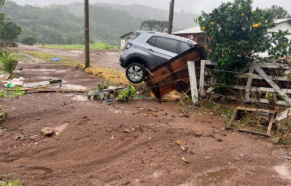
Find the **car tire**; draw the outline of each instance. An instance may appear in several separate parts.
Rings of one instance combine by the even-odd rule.
[[[138,84],[139,83],[140,83],[144,80],[145,76],[145,71],[143,66],[142,65],[137,63],[132,63],[134,64],[129,65],[126,70],[126,76],[128,80],[132,83]]]

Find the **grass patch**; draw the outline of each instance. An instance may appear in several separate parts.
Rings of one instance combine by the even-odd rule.
[[[117,85],[129,85],[130,83],[127,79],[125,73],[120,72],[116,70],[114,70],[103,68],[98,67],[97,65],[91,64],[91,67],[85,69],[85,65],[84,63],[77,60],[74,60],[63,56],[48,54],[43,52],[35,51],[21,51],[21,52],[32,56],[38,58],[42,59],[47,62],[52,62],[52,61],[49,60],[52,58],[60,58],[63,60],[59,62],[53,62],[54,63],[63,65],[80,69],[84,69],[85,72],[89,73],[92,77],[102,77],[106,80],[104,81],[110,82]]]
[[[83,50],[85,49],[85,45],[77,44],[75,45],[38,45],[36,46],[52,49],[61,49],[78,50]],[[116,46],[112,46],[105,43],[93,43],[95,44],[90,44],[90,49],[93,50],[113,50],[118,49],[120,48]]]
[[[0,186],[24,186],[22,185],[20,180],[15,180],[13,181],[3,182],[1,183],[0,181]]]
[[[19,54],[19,53],[14,52],[9,55],[15,60],[27,63],[34,62],[36,61],[32,58],[23,54]]]

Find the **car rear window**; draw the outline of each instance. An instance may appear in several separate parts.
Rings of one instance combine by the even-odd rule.
[[[175,53],[177,53],[177,47],[179,43],[179,41],[171,39],[161,37],[157,37],[156,42],[156,47],[161,48],[161,49]]]
[[[158,37],[151,37],[147,42],[148,44],[152,46],[156,46],[156,38]]]
[[[182,53],[188,50],[194,46],[195,45],[193,45],[189,43],[181,42],[180,49],[180,53]]]

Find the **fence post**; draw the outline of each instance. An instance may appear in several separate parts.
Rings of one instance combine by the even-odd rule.
[[[201,96],[204,96],[204,85],[205,71],[205,60],[201,60],[200,75],[200,81],[199,85],[200,93]]]
[[[197,82],[196,75],[195,62],[188,61],[187,63],[188,65],[188,69],[189,73],[190,81],[191,90],[192,100],[195,106],[196,105],[199,103],[198,96]]]
[[[249,75],[246,87],[245,99],[248,103],[250,100],[250,94],[253,77],[254,69],[255,68],[253,63],[252,65],[251,63],[249,71]]]

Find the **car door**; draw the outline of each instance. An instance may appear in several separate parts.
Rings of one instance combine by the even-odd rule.
[[[147,42],[145,46],[147,53],[149,54],[148,57],[151,68],[152,68],[176,56],[178,52],[178,49],[179,41],[166,38],[157,36],[152,36]]]

